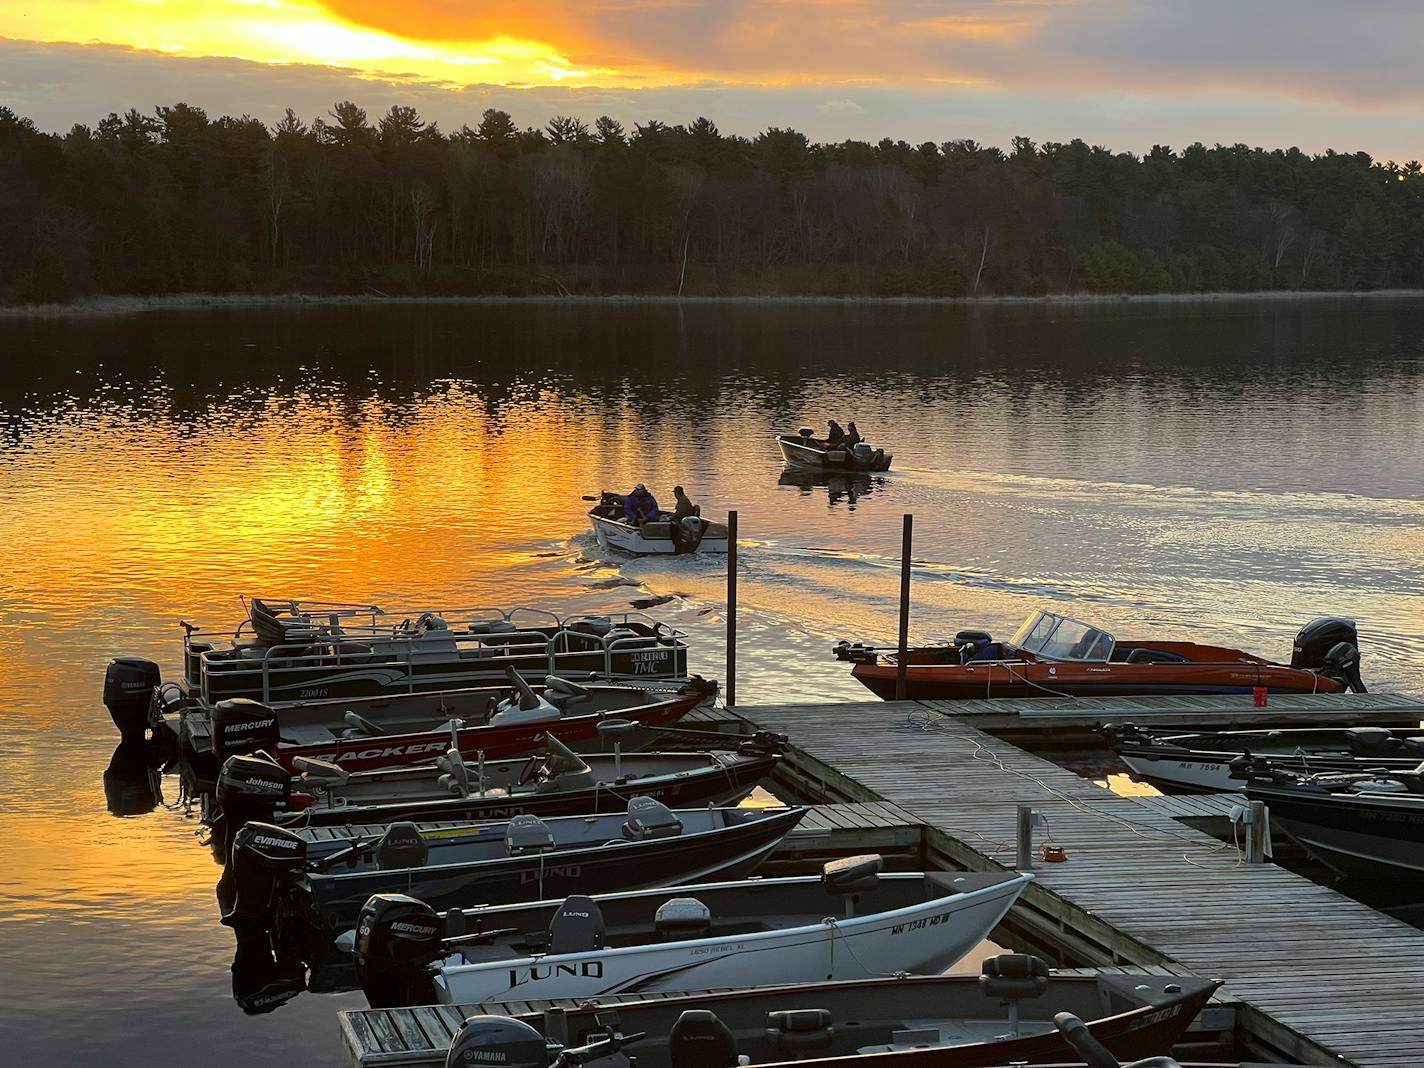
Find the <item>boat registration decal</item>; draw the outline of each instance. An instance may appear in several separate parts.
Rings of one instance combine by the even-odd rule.
[[[892,926],[890,931],[891,937],[939,925],[951,920],[955,915],[957,910],[951,910],[936,915]]]

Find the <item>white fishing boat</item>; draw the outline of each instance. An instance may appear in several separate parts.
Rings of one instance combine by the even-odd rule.
[[[728,552],[729,531],[725,525],[701,518],[700,509],[694,508],[694,515],[676,521],[671,513],[659,512],[655,520],[636,525],[627,519],[624,509],[624,496],[603,490],[587,514],[601,549],[637,554],[679,555],[695,553],[717,554]]]
[[[810,428],[801,428],[797,435],[778,434],[777,442],[785,462],[793,467],[821,471],[856,472],[883,472],[889,469],[894,456],[883,449],[873,448],[862,440],[849,448],[832,446],[825,441],[815,438]]]
[[[880,857],[856,857],[827,864],[820,876],[749,880],[679,887],[671,898],[666,890],[575,897],[535,904],[484,908],[441,914],[405,895],[377,895],[365,904],[356,934],[357,970],[372,1006],[420,1003],[432,996],[441,1003],[458,1004],[643,992],[684,992],[711,988],[863,978],[902,972],[942,972],[986,938],[1032,878],[1031,874],[954,872],[880,873]]]

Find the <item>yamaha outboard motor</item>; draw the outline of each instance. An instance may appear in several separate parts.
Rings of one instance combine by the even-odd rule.
[[[1300,630],[1295,638],[1290,666],[1312,670],[1325,677],[1340,682],[1356,693],[1366,692],[1359,670],[1358,638],[1354,620],[1337,617],[1322,617],[1312,621]]]
[[[430,965],[443,955],[443,921],[437,913],[423,902],[403,894],[377,894],[368,899],[359,916],[354,951],[358,978],[371,1006],[377,1008],[427,1004],[436,1001]]]
[[[218,702],[212,709],[209,715],[213,753],[219,761],[226,760],[229,756],[247,754],[274,747],[281,741],[275,711],[260,702],[246,698],[234,698]]]
[[[275,917],[278,894],[306,869],[307,842],[301,837],[284,828],[262,822],[247,822],[233,837],[228,870],[231,904],[223,912],[221,923],[231,927],[271,927]]]
[[[487,1015],[469,1017],[451,1044],[445,1062],[446,1068],[473,1068],[477,1066],[491,1066],[495,1068],[547,1068],[550,1062],[546,1040],[540,1032],[528,1024],[508,1017]]]
[[[115,725],[124,736],[141,736],[146,727],[152,692],[161,682],[159,666],[150,660],[134,657],[115,657],[107,666],[103,690],[103,702],[108,709]]]

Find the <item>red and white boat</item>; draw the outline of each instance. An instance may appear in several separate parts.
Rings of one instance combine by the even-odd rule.
[[[961,630],[950,644],[909,649],[906,667],[906,696],[910,699],[959,699],[1249,693],[1259,687],[1271,693],[1305,693],[1366,692],[1360,674],[1355,622],[1331,617],[1314,620],[1297,634],[1290,665],[1279,664],[1237,649],[1182,641],[1120,640],[1095,625],[1041,609],[1033,614],[1004,642],[981,630]],[[854,663],[853,676],[880,698],[895,697],[898,654],[861,643],[840,642],[835,648],[836,658]]]
[[[619,685],[577,684],[551,675],[542,687],[532,687],[511,671],[511,686],[353,699],[328,699],[272,707],[245,698],[219,702],[211,711],[185,709],[184,736],[194,749],[189,757],[212,758],[219,764],[229,757],[263,751],[289,772],[299,757],[337,764],[350,773],[433,761],[454,745],[471,760],[481,753],[490,761],[540,751],[550,731],[572,749],[599,749],[610,719],[633,725],[623,728],[629,750],[651,743],[657,729],[672,725],[716,692],[711,683],[640,687]]]

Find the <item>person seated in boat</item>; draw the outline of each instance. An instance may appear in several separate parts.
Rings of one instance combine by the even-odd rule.
[[[845,438],[845,431],[836,420],[832,419],[828,421],[828,432],[826,438],[826,443],[829,448],[840,448]]]
[[[842,446],[845,450],[851,450],[857,444],[863,440],[857,429],[855,421],[851,420],[848,424]]]
[[[638,483],[632,492],[625,499],[624,506],[625,516],[629,522],[635,526],[640,526],[657,518],[659,509],[656,500],[643,483]]]
[[[692,517],[698,513],[696,507],[687,495],[681,485],[674,486],[675,507],[673,513],[674,522],[680,522],[684,519]]]

